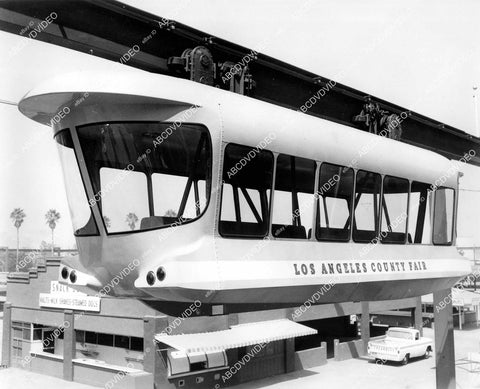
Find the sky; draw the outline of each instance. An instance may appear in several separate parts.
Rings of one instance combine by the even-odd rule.
[[[480,2],[472,0],[459,3],[445,0],[429,1],[408,0],[396,1],[367,0],[363,1],[316,0],[246,1],[238,2],[215,0],[202,1],[180,0],[171,1],[125,0],[125,3],[180,22],[263,53],[376,96],[474,134],[475,126],[472,86],[480,84],[480,25],[478,21]],[[21,229],[21,247],[36,248],[42,240],[50,241],[50,230],[43,217],[49,208],[56,208],[62,216],[55,232],[57,244],[64,248],[73,248],[74,241],[58,155],[51,130],[22,116],[15,105],[29,90],[44,79],[65,71],[107,69],[113,71],[126,65],[106,61],[33,40],[25,44],[26,38],[0,31],[0,44],[5,54],[0,60],[0,99],[14,104],[0,103],[0,129],[2,136],[0,143],[0,246],[16,247],[16,231],[8,215],[16,207],[22,207],[28,215]],[[459,236],[473,243],[480,243],[480,169],[465,165],[460,196]]]

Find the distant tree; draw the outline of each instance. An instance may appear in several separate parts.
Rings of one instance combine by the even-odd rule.
[[[103,216],[103,218],[105,225],[107,229],[111,227],[111,219],[107,216]]]
[[[139,220],[136,214],[132,212],[129,212],[126,217],[126,221],[129,226],[131,230],[134,230],[137,222]]]
[[[16,271],[18,271],[19,251],[19,229],[23,223],[26,216],[25,212],[20,208],[16,208],[11,212],[10,217],[12,220],[16,229],[17,229],[17,240],[16,259]]]
[[[177,212],[176,211],[172,209],[168,209],[165,213],[165,216],[170,217],[175,217],[177,216]]]
[[[61,217],[60,213],[58,212],[54,209],[50,209],[45,215],[46,223],[52,231],[52,241],[51,250],[52,256],[54,253],[54,230],[56,227],[58,221]]]

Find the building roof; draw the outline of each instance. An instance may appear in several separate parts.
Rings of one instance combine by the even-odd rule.
[[[291,338],[316,334],[317,330],[312,329],[306,326],[287,319],[274,320],[236,325],[227,330],[191,334],[169,335],[163,333],[155,335],[155,341],[166,344],[178,350],[186,353],[216,351],[254,345]]]

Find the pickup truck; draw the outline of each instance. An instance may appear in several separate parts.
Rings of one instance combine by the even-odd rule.
[[[373,340],[368,343],[368,354],[376,360],[385,360],[401,362],[405,365],[408,363],[410,358],[419,357],[428,357],[432,351],[433,347],[432,339],[424,337],[420,337],[419,331],[415,329],[409,328],[392,327],[388,329],[385,337],[379,339]]]

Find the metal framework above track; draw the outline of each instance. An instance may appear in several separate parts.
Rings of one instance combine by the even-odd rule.
[[[480,139],[458,129],[357,90],[225,40],[213,36],[180,23],[162,18],[113,0],[74,0],[70,1],[46,0],[8,0],[0,2],[0,30],[28,37],[34,30],[27,25],[33,21],[33,26],[40,30],[39,24],[49,17],[52,25],[35,34],[35,39],[96,56],[147,71],[188,79],[242,94],[288,108],[298,110],[313,96],[320,94],[321,98],[307,110],[301,109],[306,113],[362,130],[377,133],[388,124],[390,119],[401,121],[401,129],[391,136],[395,139],[433,151],[452,159],[459,159],[472,150],[476,153],[467,163],[480,166]]]

